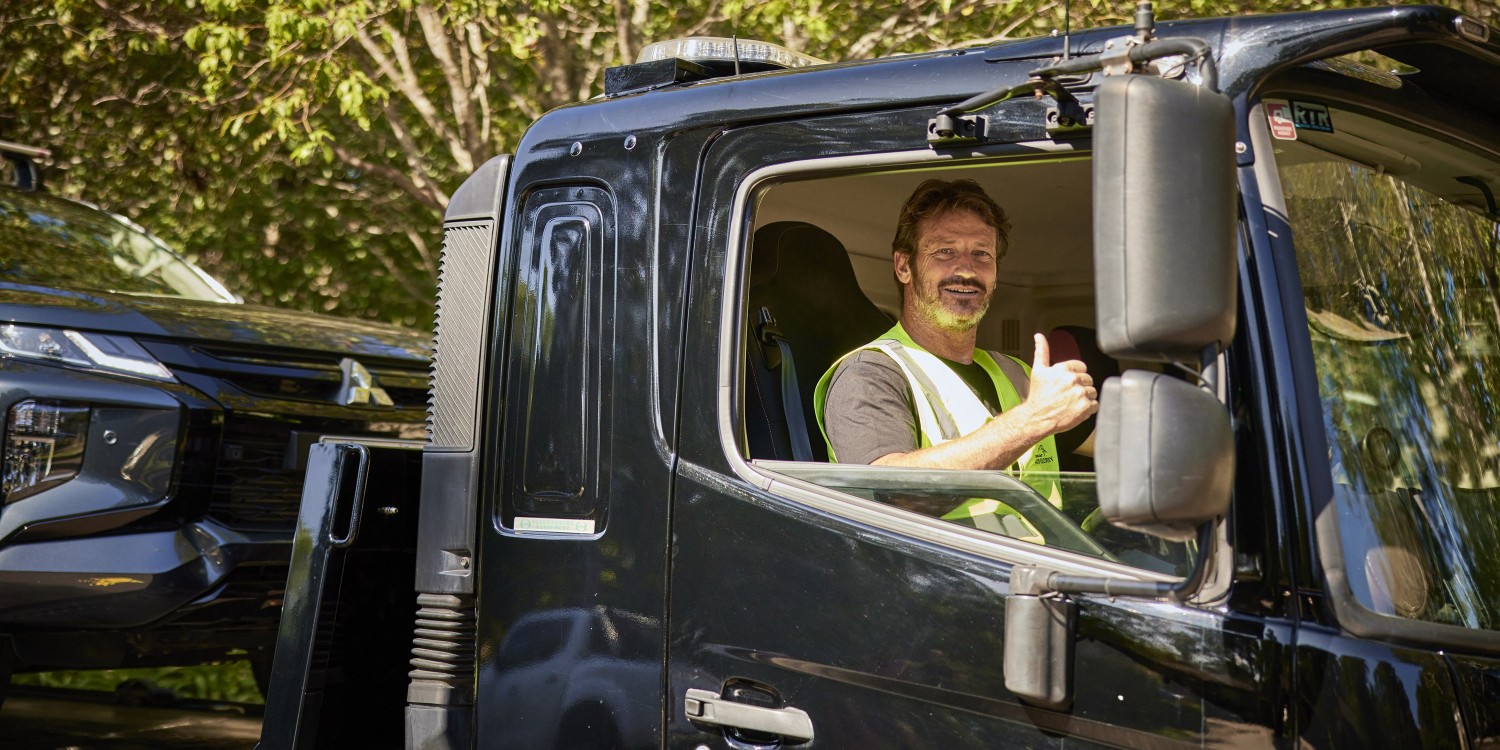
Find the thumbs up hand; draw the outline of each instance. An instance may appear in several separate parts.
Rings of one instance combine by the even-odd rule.
[[[1049,435],[1065,431],[1079,424],[1098,409],[1097,394],[1094,383],[1083,362],[1072,360],[1051,364],[1050,349],[1046,337],[1039,333],[1035,335],[1035,357],[1031,373],[1029,393],[1024,404],[1028,409],[1030,419],[1036,427]]]

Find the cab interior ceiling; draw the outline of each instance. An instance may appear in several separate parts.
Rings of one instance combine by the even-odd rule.
[[[1471,50],[1455,46],[1423,42],[1380,47],[1379,53],[1418,69],[1402,76],[1429,94],[1460,102],[1492,121],[1500,121],[1500,98],[1493,95],[1500,90],[1500,56],[1474,54]]]
[[[862,291],[875,305],[895,318],[900,310],[900,295],[894,278],[891,246],[901,205],[924,179],[973,179],[1005,210],[1012,226],[1009,249],[1000,266],[991,310],[980,330],[981,343],[1009,351],[1030,352],[1030,332],[1065,325],[1094,326],[1091,188],[1091,161],[1080,155],[1061,159],[1000,161],[977,166],[891,170],[783,182],[764,189],[755,211],[755,229],[778,221],[802,221],[832,233],[846,249]],[[1020,321],[1020,347],[1000,346],[1002,320]]]
[[[1399,125],[1358,112],[1332,106],[1329,111],[1335,132],[1299,131],[1297,141],[1273,141],[1277,162],[1282,167],[1315,161],[1324,161],[1330,156],[1389,174],[1454,204],[1466,206],[1483,214],[1490,213],[1489,199],[1500,192],[1500,163],[1465,151],[1430,135],[1408,131]],[[1473,183],[1477,179],[1491,187],[1491,196],[1487,196]],[[1288,93],[1284,98],[1308,100]]]
[[[1335,114],[1334,130],[1341,143],[1335,146],[1325,134],[1298,130],[1298,138],[1351,161],[1386,170],[1452,202],[1486,210],[1487,201],[1478,187],[1455,178],[1477,178],[1485,182],[1493,193],[1500,197],[1500,173],[1496,172],[1494,152],[1479,161],[1470,156],[1454,158],[1457,151],[1440,140],[1407,129],[1377,116],[1397,113],[1422,129],[1478,144],[1500,144],[1500,65],[1443,45],[1424,43],[1378,48],[1377,53],[1418,69],[1388,78],[1400,86],[1393,88],[1328,70],[1302,65],[1275,75],[1260,89],[1259,97],[1313,102],[1344,110]],[[1424,151],[1426,159],[1410,149]]]

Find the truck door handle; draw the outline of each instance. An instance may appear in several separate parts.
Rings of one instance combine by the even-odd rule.
[[[813,726],[809,715],[804,711],[792,707],[770,708],[751,705],[722,698],[714,692],[700,689],[687,689],[685,700],[685,713],[690,720],[697,723],[775,735],[801,742],[813,740]]]

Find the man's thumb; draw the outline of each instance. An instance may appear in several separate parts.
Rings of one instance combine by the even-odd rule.
[[[1035,348],[1035,353],[1033,367],[1033,371],[1050,366],[1050,352],[1048,340],[1043,334],[1037,333],[1034,334]]]

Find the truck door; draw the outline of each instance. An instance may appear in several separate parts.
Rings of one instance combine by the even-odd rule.
[[[1006,103],[1015,143],[936,155],[924,139],[931,108],[763,125],[728,131],[707,153],[703,173],[721,176],[698,205],[685,357],[683,402],[700,406],[683,410],[678,471],[673,501],[669,612],[667,746],[676,748],[797,746],[808,741],[826,747],[930,747],[1193,746],[1221,742],[1269,744],[1279,739],[1290,623],[1238,605],[1227,553],[1168,544],[1108,527],[1091,512],[1092,472],[1062,474],[1060,507],[1002,473],[922,471],[791,460],[746,436],[763,429],[755,420],[796,425],[796,408],[779,421],[748,369],[765,366],[765,351],[787,341],[804,394],[841,352],[817,351],[826,331],[872,324],[855,319],[858,302],[832,305],[799,331],[789,321],[809,318],[799,301],[845,299],[840,283],[852,279],[865,300],[888,314],[900,308],[891,279],[889,243],[899,205],[923,179],[975,178],[1011,214],[1012,243],[979,345],[1031,361],[1031,331],[1092,326],[1087,143],[1054,144],[1041,128],[1043,103],[1029,100]],[[1028,706],[1004,690],[1004,617],[1011,565],[1030,562],[1079,573],[1170,580],[1201,554],[1217,554],[1205,601],[1185,605],[1080,596],[1071,704],[1051,709]],[[974,501],[1016,511],[957,523],[939,517]],[[1256,472],[1245,472],[1236,489],[1239,507],[1260,507]],[[817,251],[827,260],[782,267],[786,294],[766,292],[768,268],[801,262]],[[1227,356],[1233,377],[1245,358],[1243,338]],[[777,246],[770,236],[802,238]]]

